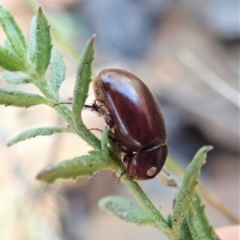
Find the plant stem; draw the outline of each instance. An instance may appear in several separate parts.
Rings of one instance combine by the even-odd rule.
[[[75,119],[75,118],[72,113],[66,105],[62,104],[54,105],[54,103],[60,102],[59,101],[59,99],[54,92],[47,83],[46,79],[43,78],[39,76],[38,75],[34,70],[30,70],[28,74],[33,81],[35,84],[47,99],[53,102],[52,108],[53,106],[56,110],[64,119],[75,132],[75,133],[88,143],[91,146],[95,149],[101,150],[101,144],[99,139],[93,134],[87,128],[83,123],[80,115],[79,119]]]
[[[63,105],[56,105],[55,108],[57,111],[57,112],[61,114],[65,120],[75,132],[75,133],[88,143],[91,146],[95,149],[100,150],[101,150],[101,144],[99,139],[93,134],[87,128],[83,123],[79,116],[80,121],[77,121],[74,117],[72,113],[67,106]]]
[[[162,231],[165,235],[169,237],[169,239],[173,239],[171,236],[171,228],[168,223],[168,222],[156,207],[150,200],[138,183],[132,180],[130,176],[126,173],[121,177],[121,181],[126,185],[129,190],[133,195],[139,202],[152,219],[155,221],[155,227],[156,227]],[[122,175],[121,174],[125,169],[123,163],[118,160],[116,161],[114,160],[116,167],[116,171],[118,176]]]

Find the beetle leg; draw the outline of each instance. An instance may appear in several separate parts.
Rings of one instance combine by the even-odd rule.
[[[119,182],[122,176],[128,172],[130,167],[131,159],[132,161],[133,156],[132,152],[129,152],[124,156],[123,161],[126,165],[127,165],[125,169],[120,175],[118,179],[116,184],[119,184]],[[134,178],[130,176],[131,180],[132,179]]]
[[[112,118],[110,114],[106,112],[103,108],[104,105],[102,104],[98,105],[96,101],[95,99],[92,105],[84,105],[85,108],[89,108],[93,111],[97,112],[99,115],[103,115],[105,118],[105,120],[108,126],[111,128],[114,126],[114,123]]]
[[[58,102],[53,105],[54,107],[58,105],[65,104],[73,104],[73,102]],[[72,97],[71,98],[70,96],[69,101],[72,101]]]
[[[123,146],[121,146],[121,150],[124,152],[126,152],[126,153],[126,154],[123,158],[123,162],[126,164],[130,163],[133,157],[133,153],[131,152],[127,152],[126,151],[126,148]],[[128,168],[128,165],[127,166]]]
[[[87,130],[90,131],[95,130],[98,131],[103,132],[103,130],[96,128],[91,128]]]
[[[128,162],[127,165],[126,169],[121,173],[118,179],[116,184],[118,185],[120,180],[122,176],[128,172],[130,166],[130,162]]]

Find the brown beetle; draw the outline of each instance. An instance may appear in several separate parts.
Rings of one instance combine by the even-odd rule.
[[[150,90],[142,80],[133,74],[127,71],[119,69],[105,69],[100,72],[93,82],[96,100],[94,109],[104,116],[107,124],[114,132],[114,137],[124,153],[123,161],[126,165],[126,170],[133,179],[140,180],[144,180],[153,178],[159,173],[163,166],[167,156],[168,150],[166,142],[167,137],[165,125],[161,111],[157,101]]]

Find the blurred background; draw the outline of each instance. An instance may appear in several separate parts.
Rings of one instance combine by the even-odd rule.
[[[129,0],[78,0],[44,0],[39,1],[49,21],[53,35],[53,44],[63,55],[67,68],[66,79],[61,88],[61,98],[66,101],[72,96],[78,57],[86,41],[93,33],[97,33],[95,58],[93,66],[94,74],[105,68],[113,67],[126,69],[135,73],[147,83],[159,101],[166,121],[170,156],[185,168],[199,147],[207,144],[216,147],[209,154],[201,175],[201,182],[238,217],[240,217],[239,200],[240,181],[239,136],[239,57],[240,50],[239,5],[238,0],[204,0],[200,1],[148,0],[133,1]],[[72,158],[87,153],[90,147],[74,135],[66,134],[35,138],[7,148],[7,142],[23,130],[39,127],[65,125],[64,121],[51,109],[44,106],[38,106],[27,109],[0,106],[0,240],[56,240],[133,239],[144,240],[167,239],[160,233],[151,227],[140,227],[126,223],[99,210],[97,204],[98,200],[107,195],[116,194],[135,200],[123,184],[115,185],[116,180],[110,171],[101,171],[89,179],[79,178],[75,182],[59,180],[51,186],[35,180],[36,173],[49,164]],[[162,186],[157,179],[139,183],[154,202],[160,205],[165,216],[171,211],[176,190]],[[0,4],[9,10],[23,30],[28,38],[31,19],[35,12],[31,1],[17,0],[0,0]],[[214,228],[234,224],[211,206],[208,202],[204,201],[206,205],[206,212]],[[89,128],[104,128],[104,121],[92,113],[86,110],[83,117]],[[29,92],[38,92],[33,85],[8,86],[0,79],[0,87],[22,90]],[[5,35],[0,28],[0,45],[4,43]],[[90,104],[94,98],[92,92],[87,100]]]

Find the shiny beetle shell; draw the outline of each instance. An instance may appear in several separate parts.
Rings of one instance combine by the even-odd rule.
[[[133,74],[127,71],[119,69],[105,69],[100,72],[94,80],[94,91],[97,101],[105,112],[105,119],[107,123],[114,131],[114,138],[121,147],[125,155],[123,160],[127,167],[127,171],[133,179],[142,179],[142,180],[154,178],[159,173],[163,166],[167,157],[168,149],[166,143],[167,135],[164,120],[158,103],[152,93],[143,81]]]

